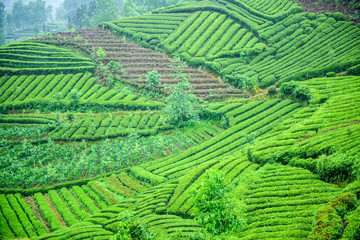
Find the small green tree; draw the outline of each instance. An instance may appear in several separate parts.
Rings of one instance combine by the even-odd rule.
[[[124,17],[130,17],[138,15],[137,11],[136,10],[136,6],[133,1],[134,0],[125,0],[123,4],[123,9],[122,7],[121,15]]]
[[[114,236],[109,239],[112,240],[129,240],[136,239],[151,240],[155,240],[155,236],[153,232],[151,232],[144,227],[143,225],[139,224],[138,225],[134,219],[134,213],[129,211],[125,211],[125,212],[119,214],[120,222],[118,227],[118,231]]]
[[[235,185],[226,183],[225,178],[225,172],[215,172],[211,170],[204,173],[205,180],[202,184],[201,188],[196,192],[194,194],[195,201],[194,208],[194,215],[199,224],[205,228],[209,232],[217,235],[223,233],[235,230],[242,226],[242,222],[240,218],[240,212],[236,210],[235,205],[230,199],[229,195],[230,191],[234,189]]]
[[[289,82],[287,82],[282,84],[280,88],[280,96],[283,97],[288,97],[294,100],[295,101],[309,102],[310,98],[311,100],[311,95],[310,90],[307,86],[303,85],[301,85],[297,82],[293,81]]]
[[[151,86],[157,88],[160,83],[162,78],[161,74],[157,74],[159,73],[155,70],[153,70],[149,72],[148,73],[146,77],[146,82]]]
[[[113,72],[111,73],[116,73],[118,70],[122,68],[122,67],[119,62],[111,61],[107,64],[107,67]]]
[[[81,93],[76,90],[71,90],[70,94],[69,92],[70,99],[76,101],[80,99],[81,95]]]
[[[166,99],[166,106],[165,111],[167,115],[167,121],[175,123],[183,122],[187,120],[193,120],[197,121],[199,119],[199,115],[197,109],[199,103],[199,99],[195,95],[191,93],[192,88],[186,77],[183,77],[181,81],[172,88],[172,92]],[[188,92],[185,90],[191,90]]]
[[[277,94],[277,90],[275,86],[272,86],[268,88],[268,94],[271,96],[275,96]]]
[[[106,54],[104,50],[103,50],[101,46],[97,51],[96,53],[98,57],[99,60],[102,61],[103,61],[106,56]]]

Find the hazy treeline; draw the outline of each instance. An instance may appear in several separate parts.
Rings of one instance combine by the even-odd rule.
[[[118,18],[135,16],[148,13],[155,9],[179,3],[186,0],[75,0],[48,1],[44,0],[15,0],[11,6],[9,2],[7,7],[0,1],[0,46],[6,43],[5,38],[5,34],[9,35],[14,35],[15,40],[18,38],[15,33],[24,32],[28,32],[28,37],[37,36],[42,32],[44,33],[62,31],[72,28],[78,29],[96,26],[103,21],[110,21]],[[55,8],[52,4],[56,4]]]

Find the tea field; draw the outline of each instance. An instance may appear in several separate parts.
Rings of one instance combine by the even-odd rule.
[[[342,13],[311,13],[303,11],[299,4],[291,0],[204,0],[181,3],[158,9],[149,14],[103,22],[98,27],[58,33],[0,47],[0,239],[230,239],[253,240],[262,239],[357,240],[360,236],[360,26],[346,20]],[[199,202],[210,183],[221,175],[221,182],[206,194],[219,194],[221,204],[212,199],[206,202],[213,212],[207,213],[199,211]],[[175,113],[189,108],[197,114],[187,112],[175,121],[171,118]],[[183,96],[174,102],[170,98],[182,92]],[[190,107],[182,104],[196,98]],[[182,86],[187,80],[191,87]]]

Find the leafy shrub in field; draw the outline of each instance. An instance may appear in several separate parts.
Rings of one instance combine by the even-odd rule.
[[[330,182],[337,182],[352,181],[360,178],[360,161],[359,157],[354,156],[350,156],[342,153],[335,153],[331,155],[322,155],[318,158],[315,159],[311,158],[304,159],[296,158],[292,158],[289,162],[290,165],[305,168],[311,171],[319,176],[323,181]]]
[[[360,75],[360,64],[358,65],[357,65],[348,69],[347,70],[348,73],[352,75]]]
[[[113,61],[111,61],[107,64],[107,68],[108,66],[112,72],[115,73],[120,69],[121,69],[121,65],[117,62]]]
[[[156,238],[154,233],[150,231],[142,225],[137,223],[134,219],[134,213],[129,211],[125,211],[125,212],[120,213],[118,219],[119,217],[120,222],[118,227],[118,231],[114,236],[109,239],[112,240],[130,240],[135,239],[150,240],[154,239],[155,240]]]
[[[355,195],[350,193],[344,193],[334,198],[324,206],[320,208],[317,212],[316,217],[316,224],[314,229],[311,234],[307,239],[312,240],[321,240],[338,239],[341,237],[343,230],[343,224],[342,219],[347,211],[354,209],[356,205],[357,200]]]
[[[100,61],[103,61],[106,56],[106,54],[104,50],[103,50],[101,46],[97,51],[96,53]]]
[[[214,234],[220,234],[226,232],[235,230],[242,226],[242,222],[240,218],[240,212],[236,211],[233,204],[230,200],[228,195],[233,189],[235,185],[226,183],[225,180],[225,172],[219,172],[207,171],[205,174],[205,180],[199,190],[194,193],[195,202],[194,209],[194,215],[199,224],[204,227],[208,231]]]
[[[268,94],[271,96],[272,96],[276,95],[277,91],[276,87],[275,86],[271,86],[268,90]]]
[[[324,155],[319,157],[316,161],[316,171],[319,176],[323,180],[327,182],[342,182],[346,180],[353,180],[360,176],[360,171],[358,167],[360,166],[360,160],[355,157],[351,157],[344,154],[334,154],[329,156]]]
[[[325,75],[328,77],[335,77],[335,73],[333,72],[329,72]]]
[[[261,86],[261,88],[265,88],[276,83],[277,80],[275,76],[273,75],[269,75],[271,76],[268,76],[261,80],[260,88]]]
[[[280,88],[280,95],[283,97],[288,97],[296,101],[309,102],[309,101],[311,98],[311,96],[309,88],[307,86],[301,85],[298,83],[294,81],[290,81],[292,82],[283,83]]]
[[[148,72],[147,76],[146,77],[146,81],[150,86],[154,87],[158,87],[159,83],[160,84],[162,76],[155,70]]]
[[[166,101],[167,105],[166,104],[165,112],[168,116],[167,121],[176,123],[183,122],[189,120],[193,120],[197,121],[199,119],[199,115],[196,109],[199,99],[195,95],[190,92],[185,91],[188,90],[192,90],[191,86],[185,76],[179,83],[172,88],[173,93],[167,97]]]

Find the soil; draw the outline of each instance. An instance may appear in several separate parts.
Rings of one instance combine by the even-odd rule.
[[[40,212],[40,211],[36,205],[36,204],[33,198],[32,197],[28,197],[26,198],[25,199],[27,203],[28,203],[30,207],[33,211],[38,220],[44,225],[47,232],[51,232],[51,230],[47,222],[42,216]]]
[[[295,0],[297,3],[303,7],[303,11],[319,13],[332,12],[339,12],[343,13],[346,17],[346,20],[355,21],[353,22],[360,23],[360,8],[351,8],[347,5],[345,5],[341,3],[336,4],[335,2],[336,1],[327,3],[323,1],[303,0]]]
[[[47,195],[44,195],[44,197],[48,204],[51,209],[57,218],[61,226],[66,226],[64,227],[68,226],[66,224],[58,212],[57,212],[55,208],[49,199]]]

